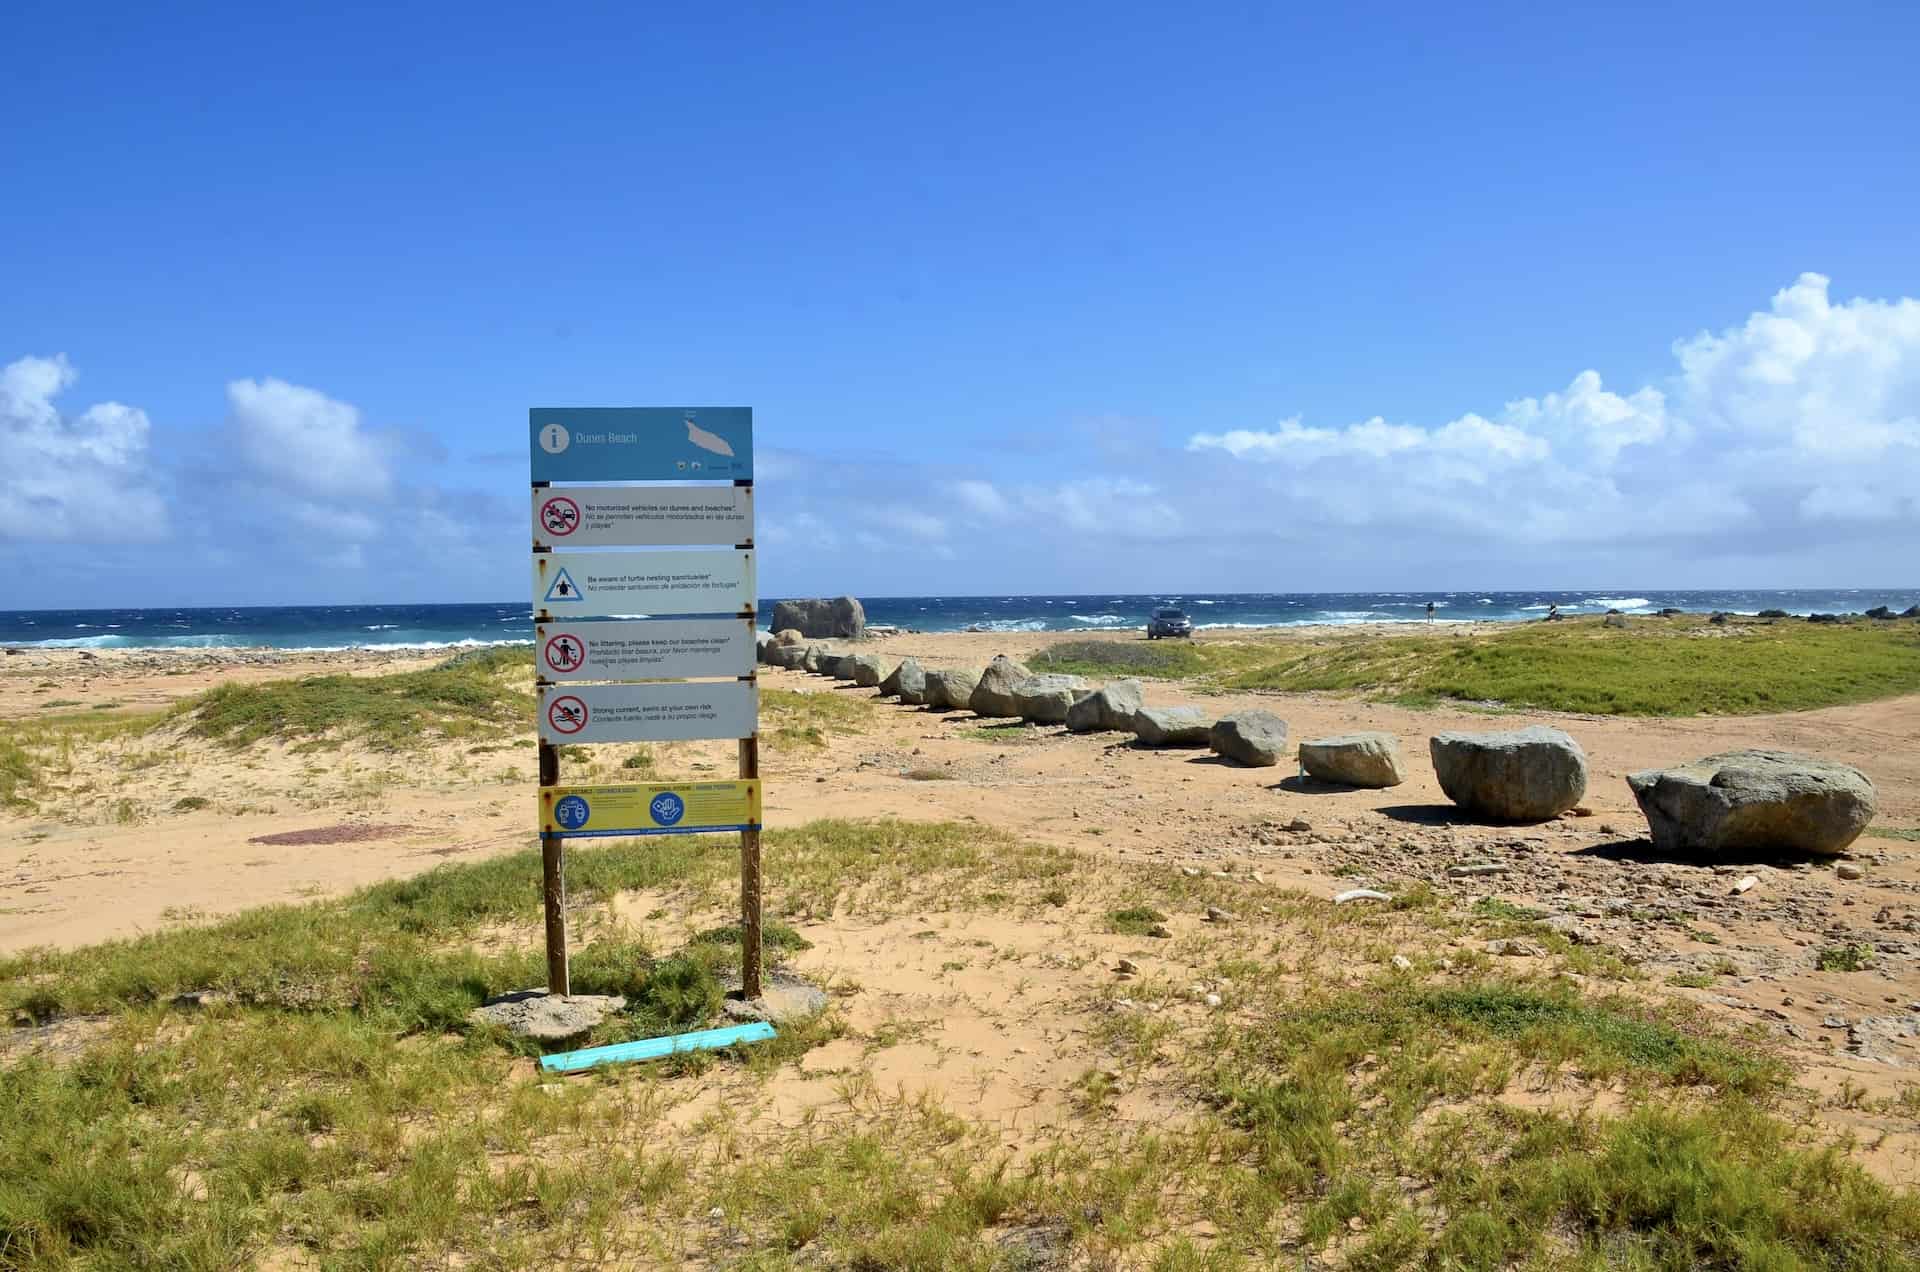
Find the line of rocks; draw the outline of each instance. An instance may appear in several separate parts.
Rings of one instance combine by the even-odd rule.
[[[917,659],[836,651],[790,630],[760,637],[760,658],[769,664],[811,671],[937,710],[971,710],[977,717],[1063,725],[1071,732],[1131,732],[1142,747],[1208,748],[1228,762],[1248,767],[1274,767],[1288,754],[1288,724],[1271,710],[1249,709],[1217,718],[1195,706],[1148,706],[1139,680],[1129,678],[1095,685],[1076,675],[1040,674],[1002,654],[983,668],[923,668]],[[1745,750],[1710,756],[1685,766],[1634,773],[1626,779],[1647,820],[1656,850],[1707,860],[1781,851],[1835,856],[1853,842],[1872,820],[1878,800],[1867,776],[1849,765],[1777,751]],[[1441,789],[1455,805],[1479,817],[1502,823],[1543,823],[1577,807],[1588,790],[1588,762],[1578,742],[1560,729],[1536,726],[1490,733],[1440,732],[1429,738],[1430,759]],[[1406,777],[1396,738],[1385,732],[1360,732],[1302,741],[1296,749],[1301,776],[1340,786],[1378,789],[1399,785]]]

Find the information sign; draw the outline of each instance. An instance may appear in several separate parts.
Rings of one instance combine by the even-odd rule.
[[[538,487],[532,490],[532,537],[535,548],[558,548],[648,545],[747,544],[753,539],[753,498],[751,486],[587,487]]]
[[[544,681],[591,680],[634,680],[747,676],[754,671],[756,651],[754,628],[749,620],[731,618],[618,621],[549,622],[536,624],[537,677]]]
[[[709,549],[703,550],[618,553],[534,553],[532,568],[532,602],[536,617],[562,620],[602,617],[678,616],[692,614],[751,614],[756,596],[753,554],[750,550]]]
[[[752,408],[739,407],[697,408],[532,408],[529,413],[531,471],[532,481],[683,481],[752,479]]]
[[[537,721],[541,741],[557,744],[745,738],[755,733],[757,726],[757,688],[752,682],[734,680],[621,684],[541,686]]]
[[[756,780],[679,783],[647,783],[611,786],[560,786],[543,788],[540,793],[541,833],[562,838],[678,834],[758,829],[762,818],[760,782]]]

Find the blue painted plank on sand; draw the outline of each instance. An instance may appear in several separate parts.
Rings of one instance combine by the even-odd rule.
[[[699,1031],[545,1056],[540,1061],[541,1069],[551,1072],[574,1072],[605,1064],[653,1060],[688,1051],[721,1049],[736,1044],[769,1040],[776,1037],[776,1030],[765,1021],[745,1025]]]

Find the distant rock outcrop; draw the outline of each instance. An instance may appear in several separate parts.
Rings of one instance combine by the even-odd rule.
[[[1864,831],[1878,808],[1875,788],[1859,769],[1840,763],[1780,751],[1744,750],[1712,755],[1680,767],[1631,773],[1626,780],[1647,819],[1656,849],[1709,859],[1739,852],[1796,851],[1829,855],[1840,853]]]
[[[1587,790],[1587,761],[1577,742],[1560,730],[1537,726],[1518,730],[1477,734],[1443,732],[1429,739],[1434,770],[1444,793],[1460,807],[1501,821],[1530,822],[1547,820],[1576,805]]]
[[[1404,780],[1397,741],[1391,733],[1367,731],[1327,737],[1299,743],[1300,765],[1308,776],[1325,782],[1368,789],[1381,789],[1400,785]]]
[[[791,629],[800,632],[803,637],[823,639],[858,639],[864,636],[866,624],[864,609],[860,601],[850,596],[788,600],[776,603],[771,624],[776,631]]]

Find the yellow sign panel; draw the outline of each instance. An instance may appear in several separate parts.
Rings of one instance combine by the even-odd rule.
[[[757,828],[761,821],[761,793],[758,779],[711,782],[661,783],[544,788],[540,793],[541,833],[563,837],[629,836],[734,831]]]

